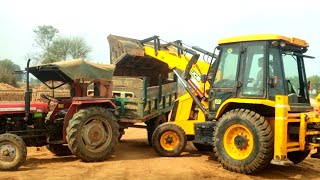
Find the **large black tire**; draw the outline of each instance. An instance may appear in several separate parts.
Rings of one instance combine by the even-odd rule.
[[[26,160],[27,154],[27,150],[25,142],[18,136],[17,135],[6,133],[8,134],[1,134],[0,137],[0,170],[17,170]]]
[[[270,164],[273,157],[273,133],[270,124],[263,117],[253,111],[245,109],[236,109],[228,112],[220,118],[214,131],[213,142],[214,140],[214,149],[215,155],[224,168],[231,171],[247,174],[251,174],[263,169]]]
[[[110,157],[112,152],[114,148],[118,142],[119,132],[119,126],[116,120],[110,111],[104,108],[100,107],[89,107],[78,111],[69,122],[67,130],[67,140],[69,148],[74,155],[82,160],[82,161],[89,162],[103,161]]]
[[[154,118],[149,121],[148,120],[147,127],[147,133],[148,143],[151,147],[152,145],[152,137],[153,133],[158,126],[162,124],[167,122],[167,119],[165,114],[160,114],[162,115],[155,117],[157,118]]]
[[[175,124],[169,123],[165,123],[160,125],[155,129],[155,130],[152,137],[152,142],[154,150],[161,156],[170,157],[175,157],[180,155],[185,148],[187,143],[187,137],[183,129],[177,125]]]
[[[289,160],[293,162],[295,164],[297,164],[301,162],[305,159],[307,158],[310,153],[310,150],[306,150],[308,151],[300,151],[288,152],[287,156]]]
[[[213,147],[214,146],[205,144],[195,143],[193,142],[194,147],[199,151],[213,151]]]
[[[46,146],[48,150],[52,153],[57,156],[65,156],[72,155],[72,153],[69,148],[70,147],[60,144],[49,144]]]

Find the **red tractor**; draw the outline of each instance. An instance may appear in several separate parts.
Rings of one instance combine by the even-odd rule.
[[[113,149],[118,142],[119,132],[119,126],[115,117],[117,114],[116,106],[112,99],[112,78],[114,67],[111,65],[103,65],[97,64],[82,59],[78,59],[69,61],[29,67],[30,59],[26,68],[27,74],[27,89],[25,95],[25,103],[0,103],[0,170],[12,170],[16,169],[22,165],[26,159],[27,153],[27,146],[42,146],[46,145],[50,151],[59,156],[74,154],[77,157],[86,162],[101,161],[106,159],[110,156]],[[67,84],[70,86],[70,97],[61,97],[57,98],[46,95],[41,96],[49,101],[48,103],[38,102],[30,102],[31,92],[29,86],[29,72],[51,89],[55,89]],[[87,89],[89,85],[94,87],[94,96],[87,96]],[[52,102],[56,104],[53,110],[49,112],[49,104]]]

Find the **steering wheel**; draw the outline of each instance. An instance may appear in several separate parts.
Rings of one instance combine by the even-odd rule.
[[[58,100],[52,96],[43,94],[40,95],[40,96],[45,99],[48,100],[49,105],[51,101],[54,102],[58,102]]]

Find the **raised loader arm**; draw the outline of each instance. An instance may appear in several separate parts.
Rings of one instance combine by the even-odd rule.
[[[184,47],[180,41],[170,42],[162,45],[158,36],[153,36],[143,40],[139,40],[117,36],[111,35],[108,38],[110,46],[111,58],[112,63],[119,64],[130,67],[137,65],[135,69],[141,73],[144,73],[138,69],[144,66],[158,66],[157,69],[164,68],[159,63],[167,66],[167,68],[161,71],[173,71],[176,75],[181,83],[197,105],[204,114],[208,115],[207,107],[200,102],[205,97],[206,89],[210,87],[205,85],[208,82],[201,82],[201,75],[207,73],[210,66],[213,58],[216,58],[216,55],[193,45],[192,49]],[[198,61],[200,56],[201,53],[211,58],[211,62]],[[178,71],[184,71],[184,77],[182,78]],[[126,70],[124,69],[118,71],[120,72]],[[118,72],[116,68],[115,73]]]

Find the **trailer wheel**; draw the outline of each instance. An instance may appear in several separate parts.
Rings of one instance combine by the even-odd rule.
[[[236,109],[228,112],[220,118],[214,131],[213,142],[214,140],[214,151],[217,158],[225,169],[239,173],[250,174],[263,169],[268,165],[273,157],[273,135],[270,124],[261,116],[257,113],[246,109]]]
[[[27,156],[27,150],[25,142],[18,136],[14,134],[10,134],[8,133],[6,134],[1,134],[0,137],[0,170],[15,170],[19,168],[25,161]]]
[[[57,156],[65,156],[72,155],[72,153],[69,148],[70,147],[60,144],[49,144],[46,146],[48,150],[52,153]]]
[[[213,151],[213,146],[211,145],[197,143],[193,143],[194,147],[199,151]]]
[[[154,132],[152,138],[152,142],[154,150],[161,156],[170,157],[175,157],[180,155],[185,148],[187,143],[187,137],[183,129],[177,125],[176,124],[168,123],[164,123],[157,127]]]
[[[114,148],[118,142],[119,132],[119,126],[116,120],[110,111],[104,108],[100,107],[89,107],[78,111],[69,122],[69,125],[67,129],[67,139],[69,148],[74,155],[79,158],[83,161],[88,162],[103,161],[110,157],[112,152]]]
[[[295,164],[297,164],[301,162],[306,158],[307,158],[310,153],[310,150],[306,150],[308,151],[300,151],[288,152],[287,156],[289,160],[293,162]]]
[[[165,114],[161,114],[161,115],[156,117],[156,118],[151,119],[147,124],[147,129],[148,143],[151,147],[152,145],[152,137],[153,133],[158,126],[162,124],[167,122],[167,118],[166,118]]]

